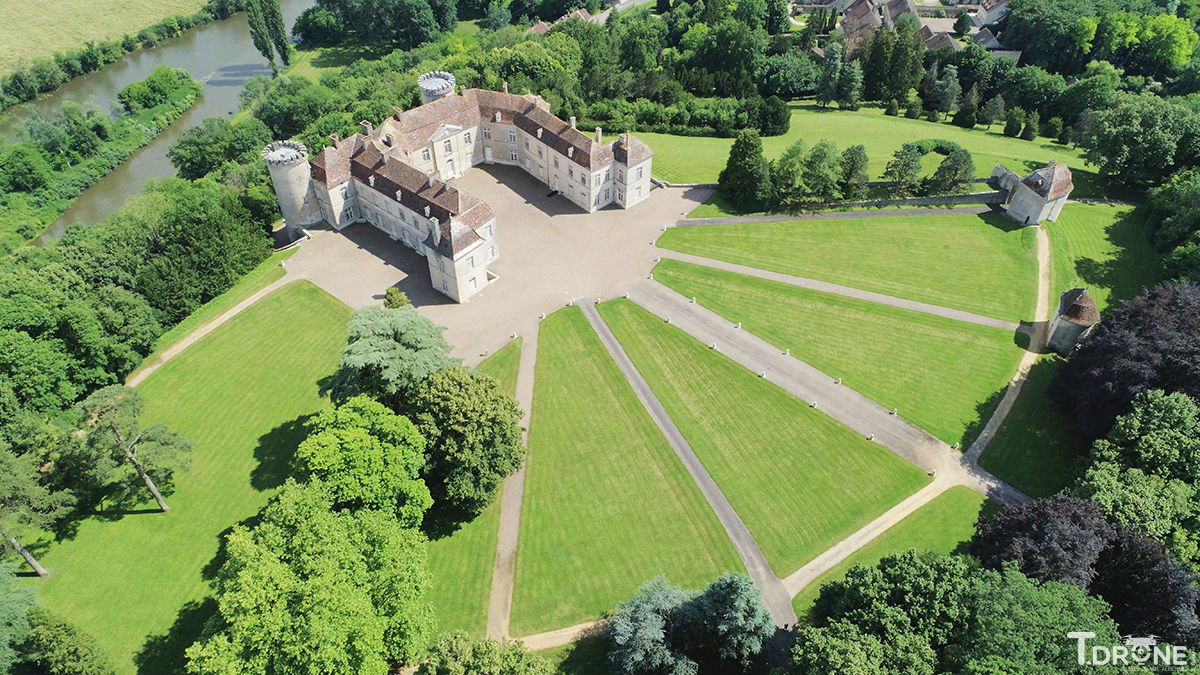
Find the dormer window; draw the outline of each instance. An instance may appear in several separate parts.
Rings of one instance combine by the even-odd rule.
[[[422,153],[422,157],[424,161],[430,161],[431,157],[430,149],[426,148],[425,148]]]
[[[500,122],[501,120],[501,113],[497,110],[494,117],[496,122]]]
[[[573,155],[574,147],[569,147],[567,153],[568,158],[573,158]]]
[[[538,139],[542,139],[543,129],[539,128],[536,134]]]

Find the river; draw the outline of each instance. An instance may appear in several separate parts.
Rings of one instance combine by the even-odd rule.
[[[85,106],[108,110],[115,104],[117,92],[127,84],[147,77],[155,66],[165,64],[186,70],[204,83],[203,91],[192,107],[151,142],[131,155],[125,162],[80,195],[66,212],[33,243],[41,245],[59,237],[67,225],[76,223],[93,224],[115,212],[128,197],[139,192],[147,179],[174,175],[174,169],[166,158],[167,150],[184,131],[208,117],[231,116],[239,109],[238,94],[247,80],[255,75],[270,75],[270,68],[251,43],[244,12],[230,18],[206,24],[152,48],[138,50],[98,71],[74,79],[53,92],[18,108],[0,127],[0,133],[11,139],[25,110],[35,107],[48,115],[54,114],[64,100],[75,101]],[[313,0],[280,0],[285,22],[289,28],[302,10],[313,4]]]

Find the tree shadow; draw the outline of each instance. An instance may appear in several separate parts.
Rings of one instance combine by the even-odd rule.
[[[165,633],[149,636],[134,658],[138,674],[188,673],[185,652],[200,636],[208,619],[217,613],[217,602],[212,598],[206,598],[201,601],[188,601],[179,611],[172,625]]]
[[[421,528],[431,542],[451,536],[465,525],[476,518],[480,514],[465,511],[452,506],[436,503],[427,511],[424,517]]]
[[[377,59],[390,53],[394,49],[393,45],[385,43],[376,44],[351,44],[322,47],[320,53],[313,57],[311,64],[317,68],[335,68],[342,67],[360,59]]]
[[[306,423],[315,413],[300,416],[277,426],[259,437],[257,446],[253,452],[258,464],[251,472],[251,486],[260,491],[272,489],[280,486],[293,474],[296,449],[307,435]]]
[[[565,647],[563,660],[558,663],[556,672],[566,675],[601,675],[613,672],[607,657],[609,642],[601,632],[581,638]]]
[[[975,407],[976,419],[968,425],[964,431],[960,441],[960,452],[966,452],[983,431],[986,425],[996,410],[1007,389],[1007,385],[988,395],[984,400],[977,403]]]
[[[1074,261],[1076,274],[1085,285],[1110,289],[1109,306],[1114,305],[1138,294],[1147,286],[1156,282],[1160,276],[1156,252],[1151,241],[1151,233],[1147,222],[1139,211],[1131,211],[1114,220],[1105,231],[1107,241],[1116,249],[1110,259],[1103,261],[1078,256]]]

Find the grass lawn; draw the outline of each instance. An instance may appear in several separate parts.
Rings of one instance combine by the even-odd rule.
[[[698,588],[725,571],[745,570],[720,524],[668,444],[641,405],[578,308],[570,307],[557,312],[541,322],[514,595],[512,633],[519,636],[563,627],[598,617],[630,597],[643,582],[661,573],[683,587]]]
[[[948,443],[962,442],[965,447],[990,415],[1022,356],[1010,332],[793,286],[665,258],[654,269],[655,279],[733,322],[742,321],[744,328],[804,361],[890,409],[899,408],[902,416]]]
[[[1065,205],[1057,221],[1044,225],[1051,238],[1054,258],[1053,299],[1052,308],[1057,305],[1058,293],[1076,287],[1088,288],[1102,314],[1108,308],[1138,294],[1142,288],[1160,281],[1160,256],[1152,243],[1153,230],[1141,213],[1130,206],[1089,203],[1070,203]]]
[[[982,467],[1033,497],[1047,496],[1056,493],[1073,480],[1077,460],[1087,449],[1070,430],[1070,423],[1051,399],[1047,391],[1053,377],[1066,360],[1056,354],[1042,356],[1034,365],[1013,408],[978,461]]]
[[[127,33],[133,34],[171,15],[194,13],[204,5],[204,0],[96,0],[89,2],[74,0],[46,0],[39,2],[24,0],[6,0],[0,7],[7,20],[0,22],[0,74],[7,74],[18,61],[50,56],[56,51],[64,51],[82,47],[86,41],[97,41],[119,37]]]
[[[776,574],[785,576],[922,487],[929,480],[921,470],[843,426],[740,365],[627,300],[616,300],[601,304],[602,315],[702,462],[755,538]]]
[[[431,541],[429,545],[429,565],[434,577],[432,592],[440,631],[464,630],[482,636],[486,628],[488,601],[496,552],[500,505],[498,495],[496,500],[476,518],[448,536]],[[497,379],[504,391],[514,396],[520,351],[521,339],[509,343],[480,364],[476,369]]]
[[[607,638],[602,635],[584,637],[576,642],[559,647],[544,650],[536,652],[550,661],[559,675],[607,675],[613,672],[607,657],[610,644]]]
[[[255,514],[287,476],[290,458],[303,433],[302,420],[325,405],[317,384],[336,369],[351,309],[305,280],[270,294],[160,368],[139,387],[146,400],[146,422],[164,422],[194,442],[192,467],[178,476],[169,514],[140,510],[84,521],[75,538],[51,545],[41,559],[54,575],[37,583],[40,602],[96,635],[113,655],[118,672],[182,673],[182,651],[193,642],[212,608],[206,568],[217,554],[222,534],[234,524]]]
[[[959,214],[826,219],[669,228],[657,241],[660,247],[772,271],[821,280],[866,290],[1015,321],[1033,318],[1037,287],[1035,233],[996,214],[981,215]]]
[[[873,566],[883,557],[911,549],[947,554],[952,553],[965,553],[967,543],[974,533],[974,525],[981,511],[991,512],[994,504],[985,501],[985,497],[963,486],[955,486],[935,498],[887,530],[878,537],[812,582],[794,597],[793,605],[799,618],[804,621],[823,584],[842,579],[852,566],[859,565]]]
[[[128,375],[132,376],[146,366],[154,363],[162,352],[204,324],[232,308],[263,288],[283,277],[287,271],[280,264],[298,250],[292,249],[275,253],[236,282],[229,290],[206,303],[162,335],[156,340],[153,352],[144,359],[143,364]]]
[[[1086,169],[1080,152],[1046,138],[1030,141],[1007,137],[1000,133],[1003,125],[993,125],[989,132],[980,127],[968,130],[949,124],[885,116],[880,107],[866,107],[854,112],[820,108],[813,102],[796,102],[791,104],[791,127],[786,135],[763,138],[764,155],[769,159],[777,157],[790,145],[801,138],[807,147],[829,138],[842,150],[852,145],[863,144],[868,152],[870,176],[874,179],[880,176],[892,154],[906,142],[925,139],[946,139],[960,144],[973,154],[977,177],[989,176],[996,163],[1002,163],[1020,174],[1044,165],[1053,158],[1066,163],[1072,170],[1076,187],[1075,197],[1100,196],[1094,174]],[[732,138],[693,137],[637,132],[654,150],[653,174],[663,180],[682,183],[715,182],[728,157]]]

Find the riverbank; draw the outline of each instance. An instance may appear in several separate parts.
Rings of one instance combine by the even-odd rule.
[[[39,130],[30,137],[39,139],[39,143],[27,142],[13,146],[4,153],[5,165],[0,188],[0,253],[8,253],[39,235],[71,206],[74,199],[120,165],[138,149],[148,144],[192,106],[201,92],[203,86],[185,71],[178,70],[173,88],[163,93],[161,102],[137,111],[124,114],[109,123],[103,115],[86,112],[77,104],[65,105],[54,118],[31,121]]]
[[[44,0],[35,4],[30,0],[9,0],[10,5],[30,5],[25,12],[9,7],[11,11],[22,13],[23,21],[0,23],[0,109],[7,110],[13,106],[52,92],[77,77],[96,71],[136,50],[153,47],[168,39],[179,36],[196,27],[231,16],[236,8],[236,0],[104,0],[82,4],[69,0]],[[63,21],[64,16],[70,16],[72,21]],[[0,120],[7,118],[8,114],[0,114]]]

